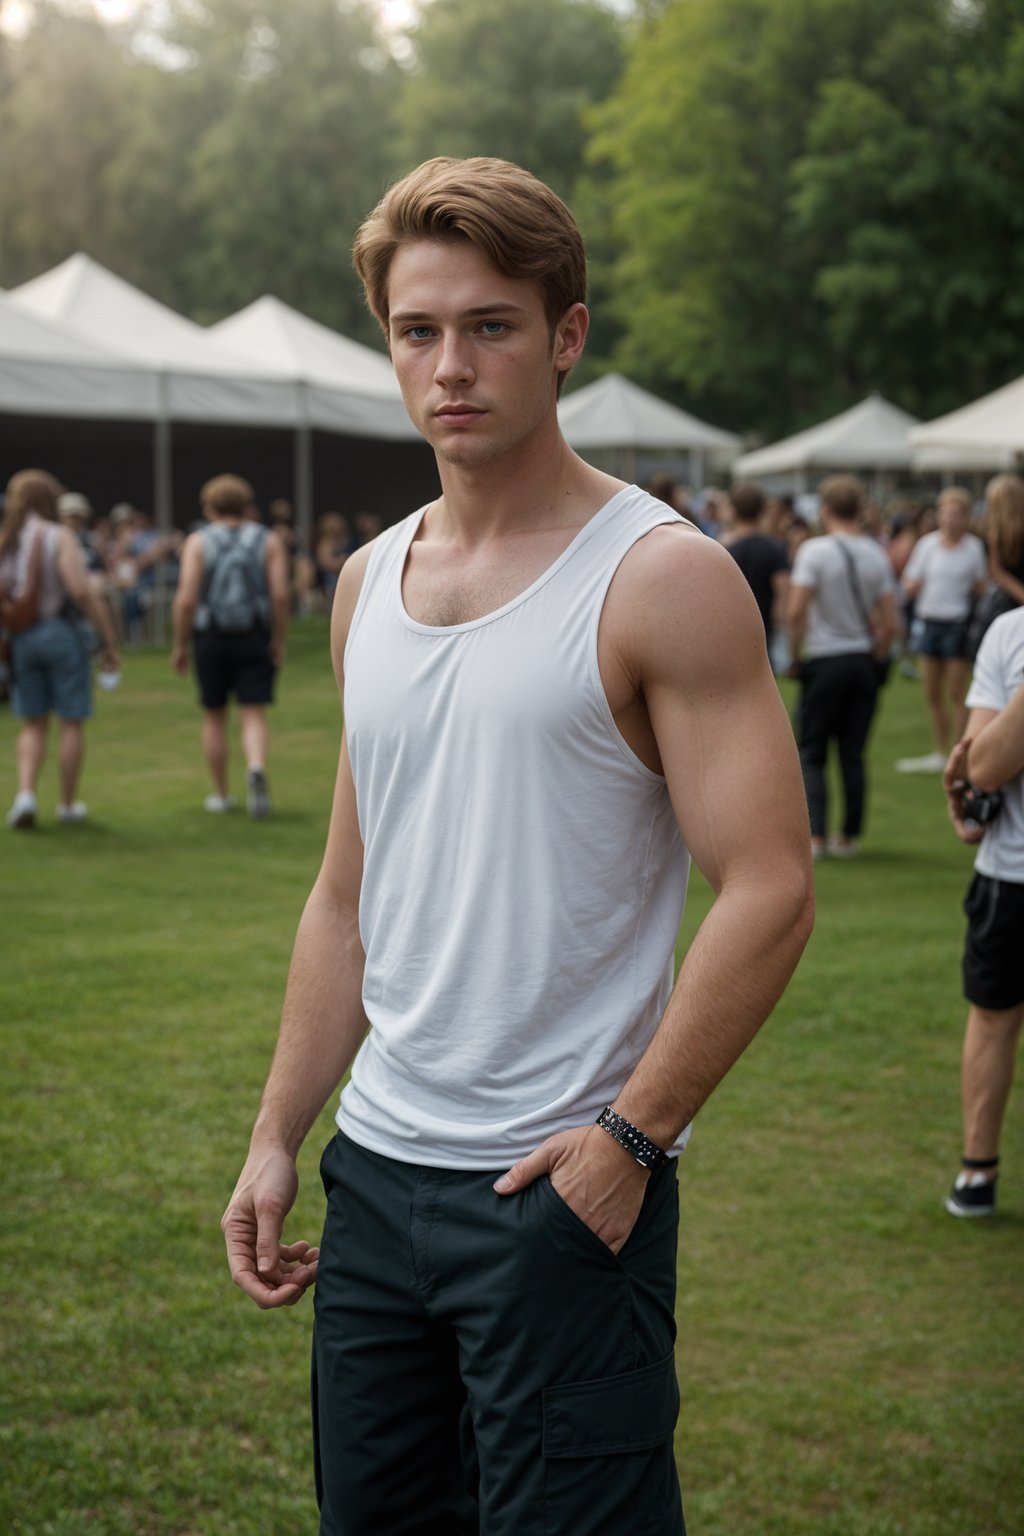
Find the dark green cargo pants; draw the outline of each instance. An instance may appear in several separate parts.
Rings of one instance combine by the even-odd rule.
[[[674,1162],[652,1175],[637,1226],[616,1257],[542,1178],[519,1194],[500,1198],[491,1187],[499,1172],[450,1172],[394,1161],[361,1148],[339,1133],[324,1152],[321,1167],[328,1203],[315,1296],[313,1384],[314,1433],[321,1536],[675,1536],[685,1536],[672,1439],[679,1404],[673,1357],[677,1192]]]

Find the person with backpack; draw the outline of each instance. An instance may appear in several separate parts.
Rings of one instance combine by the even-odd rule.
[[[273,702],[275,674],[283,662],[290,607],[287,554],[279,537],[250,516],[255,501],[252,486],[238,476],[221,474],[203,485],[199,498],[207,524],[191,534],[182,547],[179,585],[173,608],[172,670],[183,676],[188,672],[188,642],[191,634],[203,716],[202,745],[215,790],[204,801],[205,810],[219,814],[231,810],[236,802],[228,791],[228,699],[234,693],[239,709],[242,743],[246,761],[247,811],[252,818],[267,816],[270,806],[266,767],[268,751],[267,705]]]

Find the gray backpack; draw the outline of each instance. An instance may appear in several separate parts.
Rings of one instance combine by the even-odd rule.
[[[267,529],[258,523],[245,523],[234,529],[215,523],[202,530],[204,565],[200,600],[195,619],[195,627],[200,630],[211,629],[227,634],[247,633],[259,628],[269,628],[269,607],[265,571]]]

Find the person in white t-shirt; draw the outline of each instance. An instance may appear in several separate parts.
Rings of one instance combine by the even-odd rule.
[[[835,475],[822,482],[820,493],[825,536],[806,541],[797,551],[790,580],[788,631],[793,667],[803,681],[799,712],[799,750],[810,816],[812,856],[852,857],[857,853],[866,797],[864,751],[877,704],[880,676],[879,664],[887,655],[898,631],[894,581],[887,557],[876,543],[862,533],[859,521],[864,496],[862,484],[852,476]],[[844,814],[841,830],[827,839],[828,808],[825,767],[831,741],[836,743],[844,793]]]
[[[963,1167],[947,1197],[946,1208],[954,1216],[982,1216],[994,1214],[1001,1128],[1013,1078],[1016,1053],[1024,1015],[1024,762],[1024,608],[998,618],[982,639],[968,701],[971,710],[967,733],[952,754],[943,777],[952,821],[962,841],[979,844],[974,876],[963,905],[969,920],[963,959],[964,993],[970,1005],[962,1057]],[[1001,803],[989,819],[972,799],[971,790],[1001,794]]]
[[[917,541],[904,572],[903,585],[909,597],[915,599],[916,650],[919,655],[935,750],[922,757],[900,759],[896,766],[900,772],[942,773],[952,742],[962,738],[966,722],[966,697],[971,668],[966,643],[972,605],[987,584],[987,561],[983,541],[968,531],[971,506],[970,493],[956,486],[942,491],[937,504],[938,529]]]

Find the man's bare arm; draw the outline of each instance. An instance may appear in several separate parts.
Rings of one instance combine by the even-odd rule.
[[[183,676],[188,671],[188,642],[200,597],[203,567],[203,543],[201,533],[195,532],[186,539],[181,555],[178,586],[172,606],[172,646],[170,659],[171,669]]]
[[[286,641],[291,613],[291,596],[289,580],[288,556],[285,544],[275,532],[271,531],[267,534],[266,549],[266,575],[271,611],[272,632],[271,639],[271,654],[274,665],[280,667],[284,662],[286,651]]]
[[[966,776],[981,790],[993,791],[1024,772],[1024,683],[1022,683],[1006,707],[998,712],[977,709],[972,712],[967,729],[970,744]]]
[[[793,664],[799,663],[806,634],[810,605],[814,592],[813,588],[796,584],[790,581],[787,604],[786,619],[787,634]]]
[[[100,635],[102,643],[102,664],[105,671],[116,671],[119,665],[116,637],[108,610],[95,591],[89,579],[80,544],[73,533],[65,527],[62,531],[57,558],[58,575],[72,600],[86,616]]]
[[[306,1243],[282,1245],[282,1228],[297,1192],[296,1156],[305,1136],[352,1061],[367,1028],[361,994],[365,958],[358,929],[358,906],[362,872],[362,846],[357,819],[354,785],[343,738],[329,830],[322,867],[300,920],[288,979],[279,1038],[251,1140],[249,1154],[222,1222],[233,1279],[261,1308],[295,1303],[315,1278],[318,1253]],[[332,620],[332,645],[339,688],[343,687],[342,665],[345,641],[365,567],[363,552],[348,563],[352,573],[339,589]]]
[[[790,580],[790,573],[787,568],[773,573],[771,580],[772,593],[771,620],[773,628],[780,628],[784,627],[787,615]]]
[[[680,830],[717,897],[690,948],[665,1013],[651,1043],[613,1105],[660,1146],[669,1146],[742,1053],[782,994],[809,936],[813,919],[813,890],[806,804],[792,732],[765,655],[759,616],[734,562],[708,541],[696,550],[672,543],[673,531],[644,540],[645,555],[631,564],[629,583],[618,581],[618,602],[633,614],[630,663],[646,703]],[[638,1216],[647,1174],[599,1128],[585,1127],[552,1138],[499,1182],[501,1193],[513,1193],[544,1172],[565,1201],[617,1252]]]

